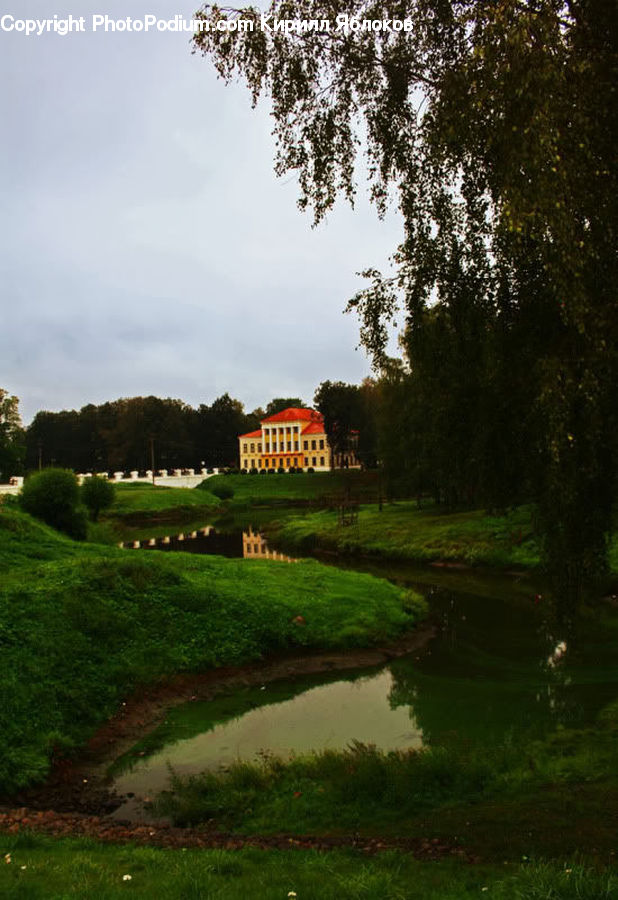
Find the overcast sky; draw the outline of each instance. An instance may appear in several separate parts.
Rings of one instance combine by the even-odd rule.
[[[195,406],[210,402],[226,391],[252,409],[275,396],[300,396],[310,403],[316,386],[325,379],[357,382],[371,371],[358,342],[358,322],[342,312],[348,298],[363,284],[354,273],[368,266],[383,266],[401,238],[401,226],[395,213],[381,223],[362,194],[354,212],[342,201],[324,224],[312,231],[310,215],[297,211],[295,178],[275,179],[272,165],[274,150],[268,105],[252,110],[247,89],[218,81],[210,61],[190,53],[189,34],[84,34],[29,36],[0,32],[2,221],[0,227],[0,270],[3,316],[0,331],[0,386],[17,395],[26,424],[39,409],[58,410],[134,395],[176,396]],[[109,13],[111,17],[180,14],[190,19],[196,6],[183,0],[136,0],[70,3],[28,0],[9,0],[3,11],[19,18]]]

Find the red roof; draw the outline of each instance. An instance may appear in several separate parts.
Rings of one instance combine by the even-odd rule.
[[[324,434],[324,426],[322,421],[315,421],[309,423],[301,432],[302,435],[317,434]]]
[[[304,408],[287,408],[271,416],[261,420],[262,424],[267,423],[279,423],[301,421],[317,421],[322,422],[322,417],[320,413],[312,409]]]
[[[242,438],[248,439],[253,438],[260,438],[262,437],[262,433],[261,429],[259,429],[239,436],[239,439]]]

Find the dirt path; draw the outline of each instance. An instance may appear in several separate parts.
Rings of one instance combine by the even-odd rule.
[[[448,842],[441,839],[377,837],[363,837],[356,835],[299,836],[286,834],[246,836],[208,829],[178,828],[167,825],[135,825],[120,823],[98,816],[33,810],[28,808],[8,810],[0,808],[0,831],[15,834],[25,830],[62,837],[90,836],[104,842],[119,843],[129,842],[169,848],[189,848],[234,850],[251,847],[267,850],[286,850],[309,849],[327,851],[342,848],[354,848],[371,855],[386,850],[399,850],[412,853],[417,859],[434,860],[452,857],[471,863],[481,861],[456,842]]]

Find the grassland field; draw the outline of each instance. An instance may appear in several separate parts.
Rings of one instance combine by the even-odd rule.
[[[618,875],[613,861],[618,850],[618,717],[615,706],[605,710],[594,729],[556,734],[523,755],[506,746],[483,757],[452,749],[416,754],[383,754],[363,748],[283,762],[275,760],[233,766],[228,772],[176,781],[166,809],[178,823],[197,823],[212,818],[243,834],[287,829],[298,834],[343,831],[460,839],[485,861],[473,866],[454,860],[427,863],[391,850],[367,859],[352,851],[188,851],[104,844],[88,839],[58,839],[27,832],[0,835],[0,895],[9,898],[119,897],[130,890],[135,897],[192,898],[376,898],[444,900],[483,896],[509,900],[595,900],[618,897]],[[367,646],[411,628],[424,613],[423,602],[382,580],[306,562],[293,566],[158,553],[129,555],[112,546],[72,542],[5,502],[0,510],[0,783],[6,792],[45,777],[52,755],[77,749],[136,686],[222,664],[240,662],[291,647]],[[289,547],[428,561],[443,560],[501,567],[535,567],[540,559],[528,509],[515,510],[505,517],[489,517],[480,512],[447,514],[402,501],[379,510],[376,503],[361,506],[357,525],[339,527],[336,512],[319,508],[330,496],[355,484],[346,472],[346,483],[334,488],[329,476],[215,476],[200,490],[121,486],[107,526],[164,515],[185,517],[301,502],[317,507],[278,524],[276,537]],[[205,488],[218,486],[215,479],[232,487],[235,495],[224,502]],[[302,630],[292,624],[298,613],[307,621]],[[373,499],[371,481],[367,481],[365,499]]]

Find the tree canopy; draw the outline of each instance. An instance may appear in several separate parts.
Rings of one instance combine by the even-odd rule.
[[[441,439],[465,441],[465,430],[456,435],[456,420],[468,417],[491,438],[478,453],[489,458],[526,448],[517,480],[526,480],[540,508],[548,563],[563,590],[578,599],[584,582],[601,571],[611,510],[617,433],[613,399],[617,383],[616,238],[618,191],[615,167],[617,58],[615,7],[604,0],[380,0],[366,2],[315,0],[273,2],[265,14],[251,6],[236,12],[209,5],[200,14],[212,27],[195,34],[194,49],[210,56],[223,79],[244,78],[254,103],[263,95],[270,96],[276,143],[276,172],[297,174],[302,208],[310,208],[318,222],[340,195],[355,199],[358,154],[363,154],[371,194],[381,214],[394,197],[403,217],[406,236],[394,255],[394,277],[366,269],[372,284],[349,302],[361,318],[361,339],[379,367],[384,364],[388,324],[403,314],[407,364],[418,367],[423,336],[430,330],[437,347],[455,349],[460,365],[443,399],[464,404],[459,416],[444,412]],[[504,418],[504,397],[515,396],[513,416],[501,437],[482,399],[488,387]],[[274,20],[330,22],[330,28],[274,30]],[[217,21],[238,16],[254,22],[254,30],[217,30]],[[483,359],[471,371],[461,368],[473,359],[475,346]],[[389,25],[395,18],[409,22],[405,32]],[[349,27],[336,27],[343,15]]]
[[[287,408],[304,408],[305,405],[302,399],[297,397],[290,397],[286,398],[274,398],[267,404],[265,412],[265,417],[272,416],[281,411]]]
[[[18,408],[18,398],[9,394],[6,390],[0,388],[0,480],[7,480],[12,476],[20,474],[22,470],[24,451],[24,434]]]

